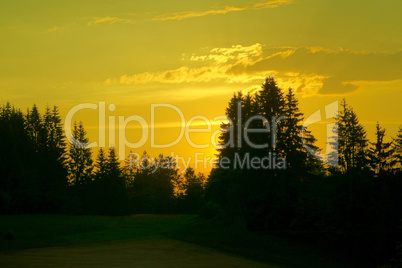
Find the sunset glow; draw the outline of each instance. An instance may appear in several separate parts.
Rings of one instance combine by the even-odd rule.
[[[166,148],[154,148],[150,139],[141,147],[134,149],[126,148],[126,155],[131,151],[141,153],[145,150],[151,155],[165,154],[193,157],[196,152],[212,158],[216,153],[212,134],[218,130],[228,102],[235,92],[253,92],[259,89],[266,76],[274,76],[282,90],[291,87],[296,91],[305,118],[320,109],[323,113],[327,104],[345,97],[358,114],[360,120],[367,130],[368,138],[373,139],[377,120],[386,130],[387,139],[395,135],[402,118],[400,102],[402,98],[402,20],[399,13],[402,8],[401,1],[342,1],[308,0],[222,1],[98,1],[96,5],[89,1],[70,2],[28,1],[6,1],[2,3],[0,25],[1,40],[0,47],[0,87],[3,103],[8,101],[24,111],[35,103],[42,112],[47,105],[58,105],[63,121],[71,109],[79,104],[104,102],[106,109],[104,125],[99,124],[99,110],[84,109],[76,113],[71,120],[83,121],[91,142],[99,142],[99,127],[105,131],[105,146],[119,146],[119,117],[139,116],[147,122],[149,131],[153,130],[155,144],[166,144],[176,140],[184,127],[178,111],[170,108],[155,108],[155,121],[151,124],[152,104],[170,103],[183,113],[186,127],[204,129],[206,133],[189,133],[190,140],[185,138]],[[138,142],[142,136],[142,126],[137,122],[130,122],[124,130],[125,137],[131,142]],[[310,127],[321,148],[325,148],[327,120]],[[204,120],[193,116],[200,116],[212,122],[209,129]],[[210,167],[200,166],[198,171],[209,171]],[[195,149],[194,144],[205,145]]]

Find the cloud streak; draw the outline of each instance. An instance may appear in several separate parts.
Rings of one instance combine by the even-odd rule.
[[[111,17],[107,16],[109,17],[99,17],[91,18],[91,20],[86,24],[89,26],[95,25],[98,24],[107,23],[111,24],[118,23],[135,24],[135,21],[128,19],[116,17]]]
[[[259,60],[251,65],[245,65],[241,63],[234,65],[228,72],[235,76],[246,74],[260,73],[265,70],[272,68],[282,74],[290,73],[298,73],[301,75],[316,74],[322,77],[323,86],[316,93],[324,95],[330,94],[341,95],[353,92],[359,89],[359,84],[362,81],[386,81],[399,80],[402,76],[402,71],[399,66],[402,61],[402,51],[392,54],[388,53],[358,52],[346,50],[332,50],[316,47],[302,47],[296,49],[284,58],[283,53],[271,55]],[[303,91],[303,87],[300,87],[300,91]]]
[[[242,63],[245,67],[250,64],[254,64],[262,55],[262,45],[258,43],[250,46],[237,45],[227,48],[212,48],[207,55],[192,55],[188,61],[192,62],[196,61],[205,62],[204,66],[198,67],[182,66],[178,68],[159,72],[147,72],[131,75],[124,74],[119,78],[110,78],[105,81],[104,85],[120,84],[125,85],[139,84],[156,83],[203,83],[221,80],[226,83],[241,82],[245,82],[251,79],[259,79],[261,77],[235,76],[228,75],[228,70],[236,64]]]
[[[387,81],[401,81],[402,71],[399,66],[402,61],[402,52],[390,54],[388,53],[358,52],[346,50],[332,50],[319,47],[303,47],[265,48],[260,43],[248,46],[235,45],[227,48],[213,48],[206,54],[187,56],[187,64],[178,68],[156,72],[147,72],[130,75],[126,74],[116,78],[109,78],[101,84],[106,85],[126,85],[161,83],[169,84],[200,83],[209,83],[215,85],[243,84],[247,92],[255,91],[254,85],[265,77],[274,75],[283,88],[291,87],[304,96],[321,95],[343,95],[352,93],[359,89],[367,88],[369,82]]]
[[[59,30],[59,27],[56,27],[55,25],[55,27],[47,29],[47,33],[55,32]]]
[[[142,19],[124,18],[115,16],[95,17],[83,17],[73,24],[77,23],[84,22],[89,26],[92,26],[104,24],[136,24],[145,22],[156,21],[181,20],[198,17],[201,17],[209,15],[216,15],[242,11],[249,10],[265,9],[272,8],[276,8],[285,5],[290,4],[295,0],[268,0],[268,1],[257,3],[251,3],[247,5],[241,6],[227,6],[223,8],[219,9],[212,9],[204,11],[190,11],[170,13],[160,15],[155,17]],[[58,31],[60,27],[55,27],[47,29],[47,33]]]
[[[219,9],[214,9],[203,11],[190,11],[171,13],[158,16],[153,18],[152,20],[157,21],[177,20],[181,20],[198,17],[204,17],[202,16],[225,14],[232,12],[236,12],[248,10],[276,8],[280,6],[289,4],[293,2],[293,0],[272,0],[259,3],[252,3],[247,5],[241,6],[227,6],[223,8]]]

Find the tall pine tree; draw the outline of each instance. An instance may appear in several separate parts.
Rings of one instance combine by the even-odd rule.
[[[400,126],[396,137],[393,141],[394,161],[395,162],[394,167],[395,171],[400,172],[402,172],[402,126]]]
[[[257,92],[255,97],[258,108],[257,114],[261,115],[268,121],[263,124],[270,124],[270,133],[261,133],[262,141],[267,141],[270,146],[266,151],[276,153],[277,156],[284,154],[283,133],[284,124],[283,120],[285,115],[285,101],[283,93],[277,84],[273,77],[267,77],[262,85],[261,90]]]
[[[392,168],[394,165],[392,158],[394,151],[392,146],[392,142],[384,142],[385,133],[385,129],[380,127],[379,123],[377,121],[376,128],[376,142],[371,144],[373,147],[370,152],[371,159],[372,161],[372,165],[373,169],[378,177],[384,177],[387,173],[391,172]]]
[[[283,122],[283,130],[282,141],[288,169],[301,175],[301,173],[316,170],[319,166],[320,161],[310,153],[319,151],[318,147],[313,144],[317,141],[307,128],[308,127],[303,127],[302,123],[304,119],[303,115],[298,106],[298,101],[293,90],[290,87],[285,99],[284,113],[286,117]],[[311,149],[311,152],[306,151],[305,146]]]
[[[69,148],[67,164],[69,177],[69,180],[72,184],[77,186],[85,184],[91,181],[91,177],[93,166],[93,164],[91,148],[88,148],[89,140],[86,135],[86,132],[81,121],[78,125],[75,121],[74,125],[73,132],[74,141],[70,144]]]
[[[344,98],[341,106],[343,107],[337,117],[337,130],[335,130],[338,136],[338,154],[339,164],[341,171],[346,172],[354,170],[361,170],[368,167],[369,162],[367,157],[368,153],[368,140],[366,137],[366,131],[359,121],[356,114],[351,107],[347,104]]]

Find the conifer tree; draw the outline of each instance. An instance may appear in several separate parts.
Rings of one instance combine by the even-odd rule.
[[[37,151],[38,151],[41,145],[40,144],[44,142],[45,138],[43,135],[42,121],[41,116],[38,109],[36,105],[34,104],[31,110],[27,110],[26,119],[26,127],[28,134],[34,145]]]
[[[301,124],[304,120],[303,115],[298,106],[298,101],[293,91],[290,87],[285,99],[284,113],[286,117],[283,122],[283,139],[282,141],[287,162],[287,167],[292,170],[297,172],[306,171],[310,171],[317,168],[320,162],[310,153],[319,151],[318,147],[313,144],[317,141],[316,140],[309,130]],[[312,150],[310,152],[306,151],[305,145]]]
[[[243,97],[242,102],[242,121],[241,128],[243,132],[242,135],[242,145],[240,149],[241,156],[243,156],[247,153],[249,153],[251,157],[262,155],[264,150],[259,150],[260,146],[267,143],[266,136],[262,136],[260,132],[253,132],[263,128],[264,122],[261,118],[257,117],[259,109],[258,103],[256,102],[255,97],[249,93]]]
[[[98,151],[97,158],[95,165],[95,173],[94,171],[96,181],[100,181],[104,180],[107,173],[107,157],[104,148],[101,147]]]
[[[122,172],[122,170],[120,166],[120,163],[117,156],[116,151],[114,147],[110,147],[107,159],[107,172],[109,175],[110,176],[117,179],[117,178],[121,178]]]
[[[393,140],[394,164],[393,168],[397,171],[401,172],[402,170],[402,126],[400,126],[395,139]]]
[[[337,128],[336,132],[338,135],[338,144],[339,164],[343,172],[347,172],[353,170],[360,170],[368,166],[368,161],[367,157],[368,149],[368,140],[366,137],[366,131],[359,121],[356,114],[351,107],[347,104],[344,98],[341,105],[342,109],[337,117]]]
[[[110,147],[108,153],[106,160],[106,170],[105,179],[101,183],[101,195],[104,200],[103,201],[104,212],[109,215],[120,215],[125,213],[127,208],[127,196],[125,178],[122,173],[122,170],[120,166],[120,162],[118,159],[116,151],[114,147]]]
[[[391,158],[394,152],[392,145],[392,142],[384,142],[385,133],[385,129],[380,127],[379,123],[377,121],[376,128],[376,142],[370,144],[374,147],[371,150],[372,165],[375,172],[378,177],[383,177],[387,172],[391,171],[393,165],[392,158]]]
[[[267,120],[270,125],[270,132],[261,134],[263,140],[268,141],[270,146],[267,150],[270,152],[275,152],[278,156],[283,154],[284,147],[283,142],[283,121],[284,117],[285,100],[282,92],[278,85],[273,77],[267,77],[262,85],[261,90],[257,92],[255,97],[258,105],[258,110],[257,114],[262,115]],[[264,125],[268,123],[265,122]]]
[[[64,133],[62,125],[62,121],[60,116],[58,107],[54,106],[52,111],[51,120],[52,125],[51,138],[51,146],[54,150],[56,155],[61,163],[65,163],[66,144],[64,136]]]
[[[241,106],[242,98],[242,94],[243,93],[239,92],[234,94],[229,103],[225,113],[229,121],[228,123],[222,123],[220,127],[221,127],[222,133],[219,138],[220,147],[218,150],[220,159],[226,157],[232,160],[239,149],[238,147],[241,141],[241,133],[239,132],[239,128],[240,118],[238,114],[238,111]]]
[[[93,166],[93,164],[91,148],[88,148],[89,140],[86,135],[86,132],[81,121],[78,125],[76,122],[74,123],[73,134],[74,139],[69,147],[68,158],[68,162],[67,162],[69,177],[69,181],[76,186],[85,184],[91,181],[91,177]]]

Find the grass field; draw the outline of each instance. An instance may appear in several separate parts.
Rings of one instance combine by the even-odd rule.
[[[142,215],[115,217],[99,216],[41,215],[1,215],[0,220],[0,266],[18,267],[23,266],[57,266],[64,265],[85,266],[89,265],[104,266],[131,266],[135,265],[144,267],[185,267],[189,265],[200,267],[220,267],[224,266],[239,267],[325,267],[335,267],[356,266],[362,263],[335,252],[288,238],[273,235],[261,234],[235,230],[215,225],[194,215]]]

